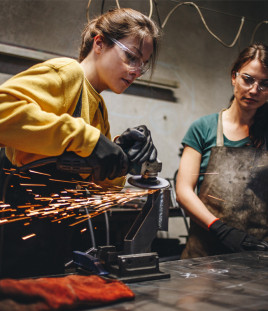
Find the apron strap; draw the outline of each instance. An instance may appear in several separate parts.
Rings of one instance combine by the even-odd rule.
[[[76,106],[75,111],[74,111],[72,116],[75,117],[81,117],[82,104],[82,100],[83,86],[82,86],[79,98]]]
[[[222,115],[223,111],[228,110],[224,108],[225,109],[223,109],[219,112],[218,121],[217,132],[216,145],[217,147],[221,147],[224,146],[223,130],[222,119]]]

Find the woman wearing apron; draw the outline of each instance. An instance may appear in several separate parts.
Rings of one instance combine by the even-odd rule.
[[[189,237],[181,258],[189,258],[250,250],[268,250],[268,197],[267,187],[268,183],[268,153],[267,149],[268,139],[268,47],[261,44],[254,44],[241,52],[231,71],[231,79],[234,90],[234,94],[228,109],[224,109],[219,113],[209,115],[201,118],[193,123],[186,134],[182,142],[184,147],[177,178],[176,189],[177,200],[191,218]]]

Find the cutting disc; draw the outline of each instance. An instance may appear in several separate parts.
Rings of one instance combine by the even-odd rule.
[[[159,177],[147,178],[143,178],[142,175],[134,175],[136,176],[131,176],[128,180],[129,184],[130,184],[137,187],[147,189],[159,189],[166,188],[170,186],[169,182],[165,179]]]

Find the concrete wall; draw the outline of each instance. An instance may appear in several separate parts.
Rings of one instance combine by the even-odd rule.
[[[194,1],[200,7],[209,28],[226,43],[231,44],[238,30],[242,16],[245,16],[245,22],[239,40],[233,48],[227,48],[210,35],[205,28],[197,11],[193,6],[185,5],[180,6],[170,17],[163,31],[162,47],[153,79],[161,79],[178,82],[179,88],[170,90],[173,94],[175,101],[144,97],[141,92],[136,95],[125,94],[117,95],[107,91],[102,93],[108,108],[110,119],[112,135],[119,134],[128,127],[145,123],[151,130],[153,138],[159,152],[159,158],[163,163],[162,177],[172,177],[179,164],[178,153],[181,141],[188,127],[194,120],[203,115],[216,112],[227,105],[232,92],[230,81],[230,68],[239,51],[250,43],[251,38],[254,28],[260,21],[268,19],[268,1]],[[80,33],[86,22],[86,9],[88,4],[88,0],[0,0],[0,18],[1,22],[0,33],[0,42],[17,45],[56,54],[77,57],[80,40]],[[156,0],[161,24],[170,11],[180,1],[162,0]],[[119,1],[121,7],[131,7],[149,15],[149,1],[143,0]],[[262,24],[256,33],[255,38],[268,44],[268,25]],[[100,13],[103,1],[97,0],[92,0],[89,13],[90,17]],[[104,1],[103,11],[116,6],[116,1]],[[1,82],[8,78],[8,74],[4,72],[0,77]],[[154,7],[153,18],[158,21],[157,13]]]

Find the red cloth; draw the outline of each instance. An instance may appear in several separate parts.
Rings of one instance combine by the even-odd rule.
[[[88,276],[71,275],[64,277],[43,278],[33,279],[23,279],[19,280],[9,279],[4,279],[0,280],[0,311],[30,311],[53,310],[75,310],[82,307],[91,307],[104,305],[122,300],[130,299],[134,299],[134,293],[123,283],[117,280],[108,280],[94,275]]]

